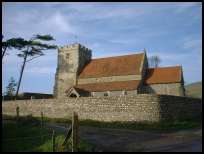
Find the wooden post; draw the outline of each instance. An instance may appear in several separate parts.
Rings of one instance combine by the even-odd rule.
[[[44,125],[43,120],[43,112],[41,112],[41,127],[42,129]]]
[[[65,146],[68,140],[71,136],[72,132],[72,127],[71,125],[68,129],[66,136],[62,144],[62,146]]]
[[[78,134],[79,136],[78,131],[78,116],[76,112],[73,112],[72,123],[72,152],[77,152],[78,150],[79,137]]]
[[[52,151],[55,152],[55,131],[53,129],[52,140]]]
[[[17,119],[17,123],[19,120],[19,107],[17,105],[16,109]]]
[[[43,139],[43,112],[41,110],[41,129],[42,141]]]

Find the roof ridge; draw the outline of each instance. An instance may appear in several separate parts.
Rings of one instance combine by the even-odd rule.
[[[90,60],[96,60],[110,58],[116,58],[121,57],[130,56],[144,54],[144,52],[143,52],[135,54],[122,55],[116,56],[107,57],[95,58]]]
[[[159,67],[156,68],[150,67],[147,69],[156,69],[169,68],[173,68],[178,67],[182,68],[182,66],[180,65],[173,65],[175,66],[171,66]]]

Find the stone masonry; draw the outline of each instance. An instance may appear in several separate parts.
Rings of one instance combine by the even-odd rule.
[[[142,93],[148,93],[161,94],[165,94],[179,96],[184,96],[183,89],[183,85],[182,87],[181,83],[170,83],[168,84],[152,84],[148,86],[143,86],[141,92]]]
[[[70,87],[71,87],[77,83],[77,77],[80,72],[83,68],[85,64],[87,64],[90,60],[92,56],[91,52],[92,51],[87,48],[84,47],[79,44],[72,44],[74,45],[66,46],[62,47],[58,49],[58,62],[55,79],[54,94],[54,95],[56,98],[65,97],[65,91]]]
[[[102,121],[143,121],[156,122],[164,120],[193,119],[197,119],[201,118],[202,112],[202,106],[201,99],[174,96],[162,95],[142,94],[132,96],[124,96],[120,97],[116,96],[108,97],[84,97],[74,98],[58,99],[24,100],[10,101],[2,102],[2,114],[9,115],[16,115],[16,107],[19,106],[20,110],[20,116],[32,115],[40,117],[41,111],[45,114],[46,117],[55,118],[70,118],[74,110],[79,114],[79,119],[88,119]]]
[[[165,76],[164,75],[156,74],[157,77],[162,79],[167,81],[159,81],[162,80],[160,79],[155,82],[146,85],[147,76],[149,68],[148,67],[148,61],[146,51],[138,54],[132,59],[129,61],[138,61],[138,57],[141,57],[137,64],[133,63],[127,64],[128,59],[119,67],[115,67],[110,71],[110,65],[118,66],[124,60],[122,59],[116,63],[112,65],[115,57],[109,57],[109,61],[106,60],[106,62],[98,60],[91,69],[86,70],[88,63],[90,67],[90,65],[93,60],[92,57],[92,51],[89,49],[79,44],[74,44],[58,48],[58,61],[56,73],[55,77],[54,96],[56,98],[66,98],[69,96],[76,96],[74,93],[74,95],[66,92],[71,88],[76,87],[82,85],[87,85],[87,88],[81,89],[79,88],[77,89],[82,91],[76,93],[78,94],[77,97],[82,96],[93,96],[95,97],[107,95],[110,96],[119,96],[124,93],[127,95],[134,95],[147,93],[160,94],[164,94],[180,96],[185,96],[185,90],[183,84],[183,74],[182,69],[179,75],[181,79],[176,78],[174,81],[174,76],[179,76],[175,72]],[[138,80],[139,84],[135,85],[135,89],[125,90],[123,86],[118,86],[119,88],[112,90],[104,90],[96,91],[96,89],[91,91],[87,91],[88,87],[90,87],[90,84],[94,84],[98,87],[103,87],[99,84],[104,83],[108,83],[109,85],[115,82],[129,82]],[[84,70],[87,72],[95,71],[93,70],[95,69],[99,70],[98,75],[96,72],[96,76],[80,77],[80,73]],[[120,74],[114,75],[104,75],[105,72],[114,72],[119,70],[123,68]],[[127,69],[137,70],[139,67],[139,74],[138,72],[134,74],[129,73],[123,74]],[[173,68],[166,68],[166,72],[162,74],[168,73]],[[170,82],[165,79],[169,77],[167,76],[172,76],[167,80],[171,80]],[[105,63],[105,67],[102,67],[102,63]],[[101,66],[96,68],[96,65]]]

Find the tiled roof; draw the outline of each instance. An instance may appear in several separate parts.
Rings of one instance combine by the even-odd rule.
[[[106,58],[92,59],[85,67],[82,71],[79,76],[79,78],[83,78],[102,77],[124,75],[135,75],[140,74],[140,66],[143,59],[144,52],[139,54],[127,55],[123,56],[111,57]]]
[[[139,80],[134,80],[130,81],[125,81],[109,82],[99,83],[89,84],[85,84],[77,85],[73,88],[76,88],[87,91],[91,92],[108,91],[126,90],[136,90],[140,82]]]
[[[146,84],[151,84],[168,83],[176,83],[181,82],[181,66],[175,66],[173,67],[169,67],[153,68],[149,68],[147,71],[147,73],[145,81]]]

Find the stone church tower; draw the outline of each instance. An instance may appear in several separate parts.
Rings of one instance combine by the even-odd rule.
[[[91,60],[92,56],[92,51],[89,49],[79,44],[73,44],[71,45],[58,48],[58,61],[56,73],[55,77],[54,96],[56,98],[60,98],[65,96],[65,91],[69,88],[77,84],[77,79],[78,75],[82,70],[87,63]]]

